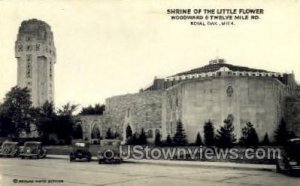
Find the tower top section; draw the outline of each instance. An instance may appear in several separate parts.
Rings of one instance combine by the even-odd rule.
[[[35,19],[31,19],[22,22],[20,27],[19,28],[18,36],[17,40],[22,40],[24,36],[25,37],[28,37],[24,39],[28,41],[29,41],[32,39],[43,41],[49,40],[53,40],[53,34],[51,30],[51,28],[46,22],[39,20]]]
[[[24,55],[31,55],[33,54],[40,57],[44,56],[45,57],[50,59],[51,58],[52,63],[56,63],[56,49],[54,45],[53,32],[51,31],[51,27],[45,22],[40,20],[34,19],[29,19],[31,20],[26,20],[22,22],[18,32],[17,39],[15,45],[15,56],[18,58]]]

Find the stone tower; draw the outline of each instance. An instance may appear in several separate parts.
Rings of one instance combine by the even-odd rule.
[[[15,44],[15,56],[17,59],[18,66],[17,73],[17,85],[20,87],[26,87],[30,90],[33,106],[37,107],[43,105],[47,101],[54,102],[54,65],[56,62],[56,50],[54,44],[53,38],[53,34],[50,26],[46,23],[42,21],[34,19],[23,21],[20,27]]]

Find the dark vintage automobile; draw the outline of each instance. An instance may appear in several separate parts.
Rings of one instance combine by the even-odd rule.
[[[120,154],[120,149],[121,141],[119,140],[107,139],[103,139],[105,140],[101,140],[100,144],[100,148],[98,152],[98,162],[99,164],[106,163],[111,163],[113,162],[120,163],[122,162],[122,158]]]
[[[0,151],[0,157],[17,157],[19,154],[20,150],[18,144],[18,142],[5,141],[4,143],[3,141]]]
[[[42,143],[37,141],[28,141],[24,143],[24,146],[19,155],[23,160],[26,157],[30,158],[34,158],[38,159],[41,158],[45,158],[47,153],[46,148],[45,150],[42,146]]]
[[[276,164],[276,168],[277,172],[290,174],[293,173],[300,173],[300,138],[293,138],[295,139],[290,139],[287,143],[284,148],[281,152],[280,157],[278,157]]]
[[[70,154],[69,158],[70,162],[71,162],[77,159],[86,159],[87,161],[91,161],[92,156],[90,151],[89,150],[89,144],[88,142],[78,141],[76,142],[74,142],[72,148],[72,152]]]

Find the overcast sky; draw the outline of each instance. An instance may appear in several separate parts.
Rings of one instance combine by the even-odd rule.
[[[57,62],[55,66],[55,102],[57,106],[70,102],[85,106],[96,103],[104,103],[105,99],[112,96],[135,92],[150,85],[155,76],[163,77],[208,64],[209,60],[218,56],[226,59],[227,63],[280,72],[294,72],[298,81],[300,78],[300,8],[298,0],[279,4],[280,1],[260,1],[259,5],[251,1],[231,1],[228,5],[219,3],[222,1],[205,1],[201,3],[194,1],[186,1],[182,3],[178,1],[99,1],[16,1],[0,1],[0,65],[0,101],[2,101],[6,92],[16,85],[17,75],[17,64],[14,55],[14,46],[19,26],[23,20],[34,18],[47,22],[51,27],[54,34],[54,40],[57,51]],[[258,21],[243,21],[234,26],[216,27],[191,26],[185,21],[171,21],[165,11],[169,8],[263,8],[264,13]]]

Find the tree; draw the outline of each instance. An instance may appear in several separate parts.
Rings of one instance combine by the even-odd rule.
[[[57,116],[55,112],[53,103],[47,101],[39,108],[35,108],[32,110],[32,114],[34,117],[35,118],[35,122],[39,135],[44,141],[48,139],[51,132],[53,132],[53,127],[55,124],[56,119],[57,121]]]
[[[120,136],[120,134],[116,131],[114,134],[114,139],[118,139]]]
[[[288,139],[289,137],[289,132],[288,132],[285,120],[282,117],[280,124],[278,126],[277,131],[276,129],[274,137],[275,139],[275,144],[280,145],[284,145]]]
[[[196,145],[200,145],[198,146],[203,145],[201,136],[199,132],[198,132],[196,137],[195,144]]]
[[[53,126],[51,128],[53,129],[51,129],[53,133],[57,134],[58,138],[64,140],[66,144],[70,144],[74,134],[74,128],[76,121],[73,115],[76,110],[78,106],[79,105],[75,105],[68,103],[64,105],[58,110],[58,113],[55,121]]]
[[[137,132],[135,132],[129,142],[130,145],[136,145],[140,142],[138,142],[139,138],[138,140],[139,136]]]
[[[73,138],[76,139],[82,139],[83,137],[83,133],[81,125],[80,124],[76,126],[75,127],[73,133]],[[98,130],[97,137],[99,140],[101,137],[99,132]]]
[[[168,135],[166,139],[165,145],[168,146],[172,146],[173,144],[173,142],[171,137],[168,133]]]
[[[236,140],[235,136],[233,132],[234,132],[234,127],[232,123],[233,122],[233,118],[230,114],[227,119],[224,120],[224,126],[223,126],[217,131],[216,140],[217,146],[221,148],[229,148],[233,146],[235,144]]]
[[[181,121],[178,121],[177,124],[176,132],[173,138],[173,141],[174,145],[181,146],[183,146],[187,144],[187,142],[185,132],[183,128],[183,125]]]
[[[103,115],[103,113],[105,110],[105,105],[97,104],[95,104],[95,106],[90,105],[87,107],[83,107],[80,113],[78,114],[83,115]]]
[[[266,133],[264,137],[262,142],[261,143],[262,145],[266,145],[266,146],[270,145],[269,136],[268,138],[268,133]]]
[[[156,131],[155,138],[155,144],[156,146],[160,146],[161,144],[161,135],[159,131],[157,133]]]
[[[204,124],[204,141],[206,146],[210,146],[214,145],[215,141],[215,136],[213,123],[210,120]]]
[[[141,130],[141,132],[138,139],[138,144],[143,145],[147,144],[147,138],[143,127]]]
[[[131,128],[129,124],[126,128],[126,139],[131,138],[133,134],[131,133],[133,133]]]
[[[251,146],[257,146],[259,141],[258,138],[258,137],[257,133],[255,129],[251,123],[252,122],[248,122],[245,127],[242,128],[242,136],[239,141],[241,145],[248,146],[246,147]]]
[[[22,132],[26,132],[29,133],[30,131],[30,124],[32,123],[33,119],[31,116],[32,103],[30,99],[30,94],[28,89],[26,88],[22,88],[15,86],[5,95],[4,101],[0,109],[0,132],[2,135],[14,137],[19,137],[19,136]]]
[[[106,139],[114,139],[114,136],[111,130],[111,128],[108,128],[107,132],[106,133]]]

